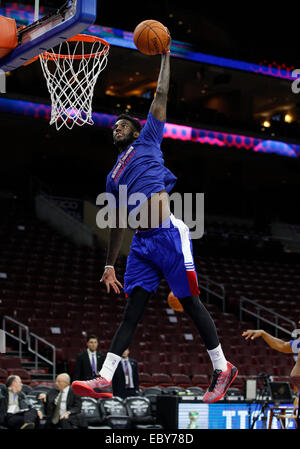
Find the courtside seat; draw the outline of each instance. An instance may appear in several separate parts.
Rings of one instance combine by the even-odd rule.
[[[32,389],[31,385],[27,384],[23,384],[22,387],[22,392],[27,395],[31,393],[33,389]]]
[[[99,402],[97,399],[89,397],[81,397],[82,406],[82,410],[81,411],[86,418],[87,420],[89,430],[90,429],[95,429],[112,428],[107,426],[103,426],[103,422],[104,422],[103,416],[101,416]]]
[[[45,393],[47,394],[52,388],[52,386],[47,385],[35,382],[33,382],[31,383],[32,393],[33,393],[37,395],[37,396],[41,393]]]
[[[163,391],[164,390],[160,387],[158,386],[153,386],[151,387],[146,387],[142,389],[142,394],[143,396],[154,395],[161,395]]]
[[[26,402],[33,408],[37,410],[40,410],[43,416],[43,418],[40,422],[41,426],[43,426],[44,425],[46,421],[45,416],[45,403],[42,401],[38,399],[38,397],[40,393],[37,394],[33,389],[32,391],[26,394]]]
[[[155,419],[152,415],[151,404],[150,400],[145,396],[135,396],[133,397],[129,397],[124,400],[127,411],[128,416],[130,416],[132,421],[133,428],[138,428],[136,429],[142,428],[141,426],[149,425],[157,423]]]
[[[196,396],[203,396],[205,393],[205,389],[198,387],[193,386],[189,386],[187,389],[187,391],[191,393]]]
[[[128,414],[127,409],[124,402],[120,397],[116,397],[109,398],[99,399],[99,408],[103,419],[103,423],[109,426],[114,429],[128,429],[132,428],[132,418]]]

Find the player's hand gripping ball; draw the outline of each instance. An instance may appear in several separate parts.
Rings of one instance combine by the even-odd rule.
[[[169,32],[167,28],[161,23],[155,20],[145,20],[137,25],[134,31],[133,36],[134,43],[138,50],[142,53],[146,55],[154,55],[168,52],[170,45],[171,41],[171,37]]]

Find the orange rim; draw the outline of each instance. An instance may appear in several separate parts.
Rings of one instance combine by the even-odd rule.
[[[43,52],[40,56],[46,60],[69,59],[77,59],[75,60],[83,59],[87,59],[94,58],[97,56],[101,56],[107,54],[111,45],[108,42],[101,38],[96,36],[81,34],[76,35],[66,40],[69,41],[88,42],[92,43],[99,42],[106,46],[102,51],[93,53],[78,55],[61,54],[53,53],[47,51]]]

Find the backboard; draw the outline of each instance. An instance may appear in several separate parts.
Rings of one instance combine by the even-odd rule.
[[[26,27],[18,30],[18,45],[14,50],[4,57],[0,59],[0,73],[13,70],[23,65],[39,54],[52,48],[83,31],[95,22],[97,11],[97,0],[73,0],[63,1],[61,7],[49,15],[42,17]],[[35,8],[35,17],[37,17],[37,8]]]

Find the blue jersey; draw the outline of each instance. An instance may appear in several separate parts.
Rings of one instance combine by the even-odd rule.
[[[290,345],[293,352],[293,356],[295,361],[296,361],[298,356],[298,352],[300,351],[300,338],[297,339],[291,340],[290,341]]]
[[[140,192],[144,194],[147,199],[153,194],[162,190],[170,191],[174,186],[177,179],[175,175],[164,166],[164,161],[162,152],[160,147],[163,135],[165,121],[161,121],[156,118],[149,112],[146,122],[137,139],[125,150],[119,155],[115,165],[107,177],[106,188],[106,192],[113,194],[116,200],[116,206],[119,207],[119,185],[127,185],[127,199],[132,194]],[[128,212],[130,212],[137,205],[128,205]]]

